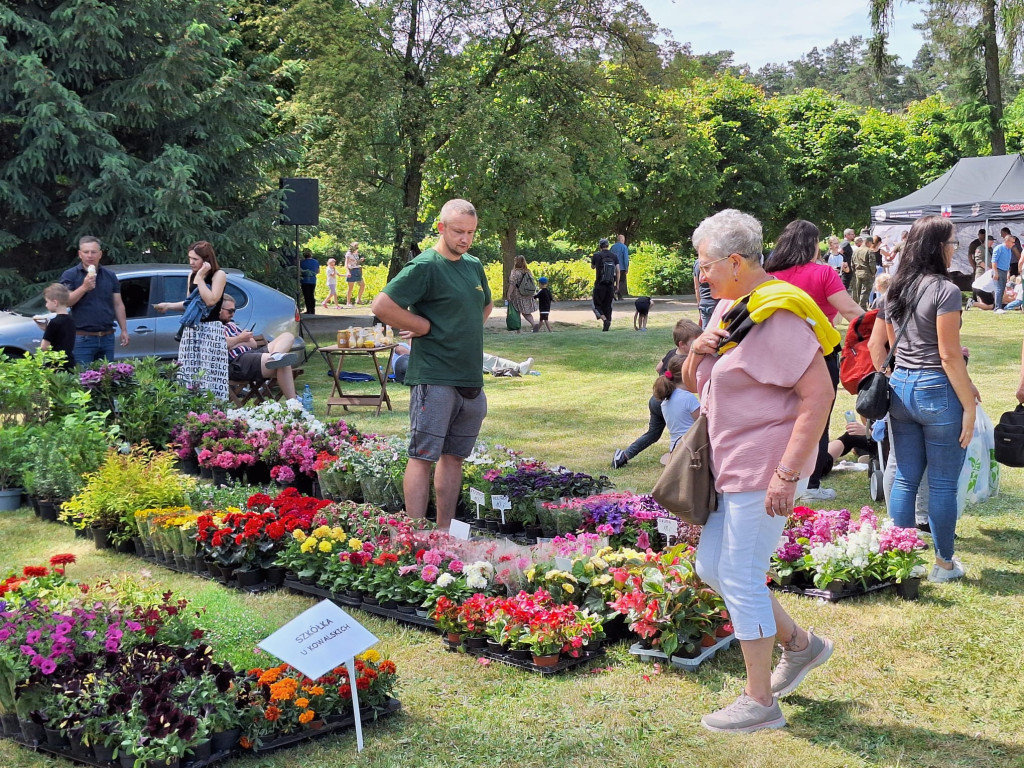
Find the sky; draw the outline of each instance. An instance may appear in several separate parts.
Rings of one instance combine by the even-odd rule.
[[[693,54],[699,54],[727,49],[734,51],[733,64],[748,64],[755,71],[767,63],[785,63],[807,53],[815,46],[822,51],[836,39],[844,41],[855,35],[870,37],[869,0],[640,0],[656,24],[670,30],[672,38],[680,43],[690,43]],[[895,17],[889,36],[889,52],[900,56],[901,64],[910,65],[922,43],[921,35],[912,25],[923,18],[922,5],[896,1]]]

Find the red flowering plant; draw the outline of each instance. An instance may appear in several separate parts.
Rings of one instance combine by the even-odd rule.
[[[452,633],[461,634],[464,629],[460,617],[460,605],[453,600],[443,595],[438,597],[430,616],[435,622],[438,629],[445,633]]]
[[[609,603],[611,607],[626,617],[630,629],[640,637],[642,644],[649,648],[655,648],[669,655],[694,656],[701,651],[701,636],[714,632],[717,620],[720,624],[725,603],[696,576],[693,548],[678,545],[672,549],[659,555],[649,554],[646,566],[638,572],[631,572],[624,569],[612,569],[616,598]]]
[[[487,638],[487,623],[496,607],[491,598],[484,594],[479,593],[473,595],[463,602],[459,608],[459,620],[465,634],[475,638]]]
[[[66,566],[76,563],[76,555],[68,553],[53,555],[49,560],[49,566],[25,566],[19,571],[11,571],[0,583],[0,595],[11,605],[36,598],[46,599],[52,591],[68,582],[66,575]]]

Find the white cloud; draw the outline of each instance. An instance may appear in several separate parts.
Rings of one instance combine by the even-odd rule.
[[[782,63],[798,58],[816,46],[822,50],[836,39],[844,41],[854,35],[871,36],[867,0],[725,0],[710,2],[706,0],[640,0],[656,24],[669,30],[677,42],[690,44],[695,53],[714,52],[725,49],[734,51],[734,63],[746,63],[756,69],[769,62]],[[890,39],[890,48],[906,64],[910,63],[921,44],[920,34],[911,26],[921,18],[922,9],[897,3],[895,19]]]

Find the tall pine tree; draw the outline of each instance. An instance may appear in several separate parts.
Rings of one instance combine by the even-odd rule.
[[[265,242],[275,213],[276,170],[297,162],[297,144],[291,137],[276,135],[273,112],[276,94],[267,77],[274,63],[263,57],[243,56],[235,28],[215,3],[204,0],[34,0],[0,6],[0,247],[5,264],[32,281],[69,264],[78,235],[99,235],[113,261],[155,260],[164,253],[176,259],[192,239],[211,239],[228,265],[257,265],[256,246]]]

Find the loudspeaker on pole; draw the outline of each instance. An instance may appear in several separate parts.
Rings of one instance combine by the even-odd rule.
[[[283,193],[281,205],[282,224],[297,226],[317,226],[319,222],[319,183],[317,178],[281,178],[279,183]]]

